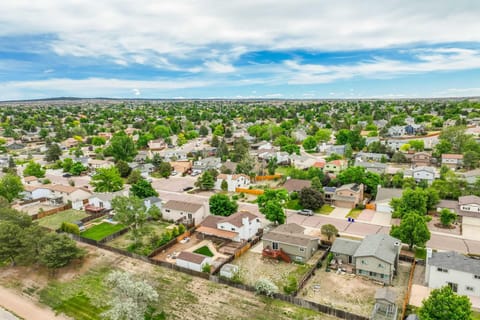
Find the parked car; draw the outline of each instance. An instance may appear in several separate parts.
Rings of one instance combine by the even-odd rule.
[[[66,173],[62,175],[62,177],[67,178],[68,178],[72,177],[72,174],[68,173]]]
[[[194,189],[192,188],[194,187],[191,186],[183,188],[183,191],[188,191]]]
[[[309,216],[313,216],[313,214],[314,214],[312,210],[308,209],[303,209],[296,212],[299,214]]]

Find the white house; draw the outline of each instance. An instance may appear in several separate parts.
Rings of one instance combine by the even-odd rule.
[[[23,196],[26,199],[31,200],[43,198],[47,198],[51,195],[51,191],[43,185],[24,185],[24,189]]]
[[[27,199],[32,200],[43,198],[48,198],[52,202],[56,204],[66,204],[71,202],[73,209],[80,210],[83,208],[83,201],[87,199],[91,196],[91,192],[87,190],[80,188],[58,184],[49,184],[47,185],[25,185],[24,197]]]
[[[391,149],[397,151],[405,144],[407,144],[409,140],[401,139],[388,139],[383,141],[383,144],[387,146]]]
[[[209,206],[206,204],[195,203],[184,201],[170,200],[163,205],[161,210],[163,219],[167,220],[176,221],[195,222],[193,223],[198,224],[201,222],[210,214],[209,210]]]
[[[213,236],[231,240],[237,242],[247,241],[255,236],[258,232],[258,231],[262,226],[259,218],[251,213],[246,211],[239,211],[227,217],[213,216],[207,217],[196,231],[199,233],[209,236]]]
[[[424,166],[420,166],[415,168],[411,171],[410,175],[409,175],[406,170],[404,176],[406,177],[410,176],[414,178],[417,182],[424,180],[426,180],[429,185],[432,184],[435,178],[435,169],[432,167]]]
[[[468,214],[472,216],[480,217],[480,197],[473,195],[468,195],[470,196],[465,196],[459,197],[459,207],[462,212],[470,213]]]
[[[155,206],[159,208],[160,210],[162,207],[162,202],[160,198],[153,196],[152,197],[148,197],[144,199],[144,205],[145,205],[147,209],[149,209],[153,206]]]
[[[461,295],[464,295],[480,297],[480,260],[471,258],[456,252],[434,252],[429,248],[427,248],[427,255],[425,275],[425,281],[428,287],[436,289],[447,285],[451,287],[453,291]]]
[[[212,261],[212,258],[199,254],[185,251],[181,251],[176,258],[176,265],[180,266],[181,267],[200,272],[202,272],[203,269],[205,265],[211,265]]]
[[[463,154],[442,154],[441,157],[441,164],[444,165],[445,165],[453,169],[459,168],[463,166]]]
[[[91,197],[88,200],[88,205],[93,206],[91,207],[101,208],[107,210],[111,210],[112,208],[111,201],[112,203],[113,198],[117,197],[118,196],[127,196],[128,194],[124,191],[116,191],[118,192],[102,193],[93,193]]]
[[[214,188],[217,190],[221,190],[221,186],[223,181],[227,182],[228,186],[227,190],[230,192],[235,192],[236,188],[247,188],[250,186],[251,180],[250,182],[250,177],[244,174],[219,174],[216,181],[215,186]]]

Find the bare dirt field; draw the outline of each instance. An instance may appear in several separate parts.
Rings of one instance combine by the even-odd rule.
[[[157,308],[165,312],[167,319],[298,319],[335,319],[328,316],[278,301],[256,296],[251,293],[186,275],[169,269],[157,267],[147,263],[119,255],[94,247],[82,245],[88,252],[87,258],[80,262],[58,271],[55,276],[51,276],[46,269],[29,267],[5,267],[0,269],[0,285],[8,287],[16,292],[27,296],[34,301],[38,301],[40,294],[46,290],[57,294],[49,298],[60,299],[60,301],[49,301],[54,304],[62,302],[66,295],[74,297],[83,294],[92,301],[97,300],[104,303],[108,300],[109,289],[103,286],[103,276],[107,275],[109,270],[118,269],[128,271],[146,280],[155,287],[160,296]],[[93,273],[97,277],[102,276],[93,282],[87,277]]]
[[[310,279],[304,289],[300,292],[299,297],[308,300],[320,303],[361,315],[368,316],[370,315],[375,302],[374,297],[376,290],[382,286],[368,279],[352,274],[337,274],[333,271],[327,273],[323,267]],[[410,264],[400,263],[398,276],[394,280],[394,285],[392,288],[398,293],[397,304],[401,305],[406,292],[410,267]]]

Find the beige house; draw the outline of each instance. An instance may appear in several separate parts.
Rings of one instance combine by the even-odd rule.
[[[413,167],[422,166],[429,166],[431,163],[432,158],[431,154],[430,154],[426,152],[418,152],[414,154],[413,155],[411,160]]]
[[[346,208],[355,208],[357,205],[362,203],[364,198],[364,184],[359,184],[354,183],[350,184],[344,185],[336,189],[334,194],[332,197],[334,207],[335,206]]]
[[[318,249],[319,238],[304,234],[305,228],[295,223],[290,223],[281,225],[265,234],[262,238],[264,250],[276,250],[285,252],[289,256],[291,260],[302,262],[307,262]]]
[[[330,173],[337,174],[348,167],[348,164],[346,160],[332,160],[334,161],[327,162],[324,167],[324,171]]]
[[[192,168],[192,161],[186,160],[188,161],[171,161],[170,164],[172,167],[173,171],[177,172],[181,174],[189,172]]]
[[[211,215],[204,220],[196,231],[205,236],[211,236],[219,238],[231,240],[235,242],[242,242],[250,240],[257,235],[262,226],[259,218],[255,215],[247,211],[239,211],[227,217],[224,217]]]
[[[195,203],[184,201],[173,200],[169,200],[166,204],[162,206],[162,216],[164,220],[187,223],[189,224],[192,223],[198,224],[202,222],[209,214],[209,206],[206,204]]]
[[[441,159],[441,164],[444,165],[448,166],[449,168],[454,169],[461,168],[463,165],[463,155],[461,154],[442,154]]]
[[[153,156],[153,154],[157,153],[166,148],[167,148],[167,145],[164,139],[159,138],[159,139],[149,141],[148,143],[149,151],[150,155]]]
[[[217,177],[216,183],[215,184],[214,189],[219,190],[221,190],[221,186],[223,181],[226,181],[227,185],[227,191],[231,192],[235,192],[237,187],[238,188],[248,188],[250,185],[250,177],[244,174],[219,174]]]
[[[401,248],[401,241],[386,234],[367,235],[362,241],[342,238],[337,238],[333,244],[330,252],[334,253],[334,264],[341,269],[350,270],[355,273],[389,285],[391,284],[398,267],[398,261]],[[344,267],[345,264],[349,267]]]

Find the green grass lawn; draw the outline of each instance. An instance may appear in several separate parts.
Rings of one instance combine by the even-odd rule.
[[[319,209],[315,210],[315,213],[323,214],[325,215],[329,215],[334,209],[333,207],[327,204],[325,204]]]
[[[83,211],[68,209],[70,210],[63,211],[53,215],[48,216],[44,218],[37,220],[39,225],[54,230],[59,229],[63,222],[72,223],[81,219],[89,215]]]
[[[475,310],[472,314],[472,320],[480,320],[480,312],[475,312]]]
[[[85,231],[81,233],[81,236],[87,238],[98,241],[126,227],[122,224],[112,224],[105,222],[103,222],[99,224],[89,228]]]
[[[347,217],[356,218],[354,219],[358,218],[358,217],[363,210],[355,208],[351,210],[347,216]]]
[[[211,251],[207,246],[202,246],[194,251],[194,253],[195,253],[210,257],[213,257],[214,255]]]
[[[290,171],[290,167],[277,167],[275,171],[276,174],[281,174],[285,176],[288,176]]]
[[[292,210],[300,210],[304,208],[299,204],[299,200],[297,199],[293,200],[290,200],[285,203],[285,208]]]
[[[416,247],[415,250],[415,258],[420,259],[424,259],[425,261],[426,257],[426,250],[427,249],[423,248]]]
[[[146,225],[145,231],[144,242],[146,242],[149,237],[154,234],[161,236],[167,229],[167,227],[171,225],[171,223],[162,221],[149,221]],[[107,244],[110,246],[126,250],[134,242],[131,231],[130,231],[114,239]]]

